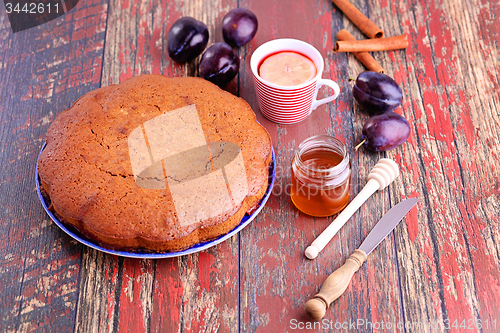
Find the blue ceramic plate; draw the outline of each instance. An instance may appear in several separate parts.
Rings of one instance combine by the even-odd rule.
[[[269,169],[269,184],[265,194],[255,211],[250,215],[246,214],[243,218],[238,226],[228,233],[210,241],[204,242],[182,251],[176,252],[154,253],[117,251],[104,248],[93,242],[83,237],[79,234],[67,228],[49,209],[49,204],[43,196],[40,190],[41,186],[38,174],[38,162],[36,169],[36,186],[39,198],[43,207],[55,224],[71,237],[83,244],[100,251],[111,254],[126,257],[147,259],[168,258],[186,255],[198,252],[209,248],[226,240],[236,234],[250,223],[259,213],[269,198],[274,184],[276,174],[274,149],[272,155],[272,162]],[[40,152],[45,148],[45,142]]]

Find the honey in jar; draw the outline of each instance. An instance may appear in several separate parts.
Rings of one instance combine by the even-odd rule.
[[[295,206],[301,211],[309,215],[321,217],[335,214],[341,211],[347,204],[349,200],[351,168],[349,158],[344,144],[337,139],[326,135],[321,135],[308,138],[299,145],[292,162],[291,183],[291,199]]]

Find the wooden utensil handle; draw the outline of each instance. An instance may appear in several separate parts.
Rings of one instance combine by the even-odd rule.
[[[324,315],[327,309],[332,302],[342,295],[348,286],[354,273],[360,268],[362,264],[366,261],[367,257],[366,253],[362,250],[356,249],[341,267],[328,276],[321,288],[319,293],[306,303],[305,308],[306,313],[314,320],[320,320]]]

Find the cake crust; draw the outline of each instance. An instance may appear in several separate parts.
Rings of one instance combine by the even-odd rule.
[[[159,75],[140,75],[119,84],[94,90],[81,97],[71,108],[60,113],[48,129],[45,148],[40,155],[38,166],[42,187],[49,197],[54,212],[60,220],[78,230],[81,234],[105,248],[135,252],[169,252],[181,250],[228,233],[238,225],[246,212],[254,208],[264,195],[268,184],[268,170],[272,157],[272,146],[269,134],[257,121],[254,113],[245,101],[200,78],[169,78]],[[206,151],[206,170],[190,167],[198,164],[189,160],[182,147],[191,152]],[[140,182],[145,169],[154,163],[158,176],[144,176],[147,182]],[[218,146],[222,147],[220,151],[229,156],[222,164],[216,160]],[[177,168],[184,178],[172,177],[172,168]],[[136,149],[142,143],[146,143],[147,149]],[[220,194],[226,185],[229,195]],[[231,155],[226,147],[236,147]],[[161,178],[156,185],[149,181]],[[216,184],[223,184],[215,190],[211,189]],[[160,124],[157,119],[166,119]],[[194,202],[187,201],[192,196]]]

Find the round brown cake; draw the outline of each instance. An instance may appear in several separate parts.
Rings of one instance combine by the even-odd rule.
[[[119,84],[94,90],[81,97],[71,108],[60,113],[48,129],[45,148],[39,158],[38,169],[42,187],[51,203],[51,208],[60,221],[74,228],[85,237],[105,248],[137,252],[168,252],[181,250],[228,233],[239,224],[245,213],[255,208],[264,195],[268,185],[268,169],[272,159],[272,146],[269,134],[256,120],[255,114],[245,101],[200,78],[169,78],[159,75],[140,75]]]

